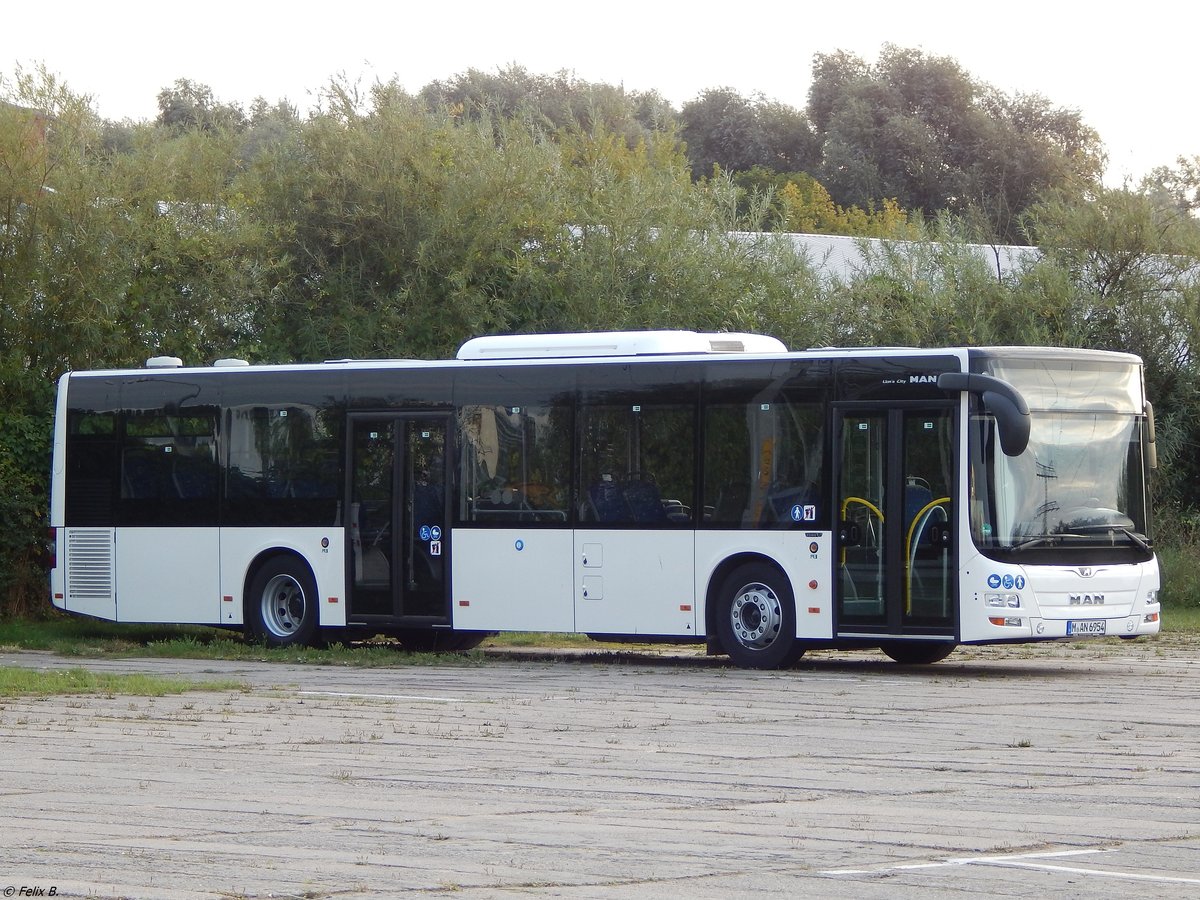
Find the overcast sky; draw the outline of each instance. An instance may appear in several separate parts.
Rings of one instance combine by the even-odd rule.
[[[656,3],[652,0],[485,2],[466,0],[446,2],[269,2],[218,0],[194,3],[62,0],[54,3],[13,2],[0,16],[0,58],[9,77],[17,64],[43,63],[78,93],[91,95],[100,114],[111,119],[153,119],[158,91],[182,77],[209,85],[218,99],[246,104],[256,96],[289,100],[305,111],[330,78],[340,73],[366,84],[395,77],[409,92],[471,68],[493,70],[515,62],[538,74],[567,70],[580,79],[620,84],[631,90],[657,90],[678,108],[707,88],[725,86],[804,108],[814,53],[848,50],[873,63],[885,41],[956,59],[967,72],[1007,93],[1041,93],[1057,106],[1081,110],[1085,122],[1098,131],[1110,154],[1109,184],[1139,178],[1156,165],[1173,165],[1178,156],[1200,156],[1200,122],[1195,94],[1200,7],[1174,0],[1151,0],[1102,8],[1093,0],[1012,0],[988,5],[934,0],[834,2]]]

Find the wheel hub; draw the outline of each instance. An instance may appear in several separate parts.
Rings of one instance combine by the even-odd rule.
[[[769,587],[760,583],[745,585],[736,595],[731,608],[731,622],[734,633],[740,643],[749,648],[760,649],[771,645],[779,635],[783,623],[782,606],[779,599]]]
[[[263,622],[275,637],[287,637],[295,633],[303,622],[306,610],[306,597],[300,584],[290,575],[282,574],[276,576],[269,581],[263,591],[262,604]]]

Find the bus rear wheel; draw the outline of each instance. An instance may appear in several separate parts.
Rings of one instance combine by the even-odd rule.
[[[286,556],[277,556],[266,561],[257,571],[251,581],[247,592],[246,627],[250,636],[269,646],[302,646],[312,643],[317,632],[318,607],[315,582],[307,566],[300,561]]]
[[[956,644],[948,642],[908,641],[895,641],[882,644],[881,649],[889,658],[898,663],[908,665],[925,665],[935,663],[945,659],[956,649]]]
[[[779,570],[765,563],[752,563],[735,569],[725,580],[717,600],[717,635],[722,648],[736,665],[743,668],[774,669],[789,665],[798,660],[804,651],[795,640],[796,618],[793,594],[789,583]]]

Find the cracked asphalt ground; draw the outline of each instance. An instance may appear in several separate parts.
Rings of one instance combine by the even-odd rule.
[[[1193,646],[1163,637],[1147,641],[958,650],[948,661],[926,668],[900,668],[873,652],[815,653],[787,672],[744,672],[682,650],[653,654],[491,652],[482,662],[375,669],[159,659],[83,660],[29,652],[0,654],[0,665],[71,667],[240,680],[245,690],[200,691],[164,698],[90,696],[0,700],[0,889],[53,888],[58,896],[162,898],[357,897],[453,893],[459,896],[636,897],[849,897],[1195,897],[1200,891],[1200,663]]]

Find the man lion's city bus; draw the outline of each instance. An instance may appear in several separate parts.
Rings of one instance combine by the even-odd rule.
[[[1159,573],[1151,542],[1147,482],[1154,460],[1153,418],[1138,357],[1114,352],[1020,347],[825,349],[791,353],[774,337],[654,331],[476,338],[449,361],[332,361],[321,364],[252,366],[235,359],[189,368],[173,357],[153,357],[144,369],[66,373],[59,381],[52,478],[53,604],[66,611],[119,622],[205,624],[239,629],[271,646],[389,634],[410,648],[467,649],[496,631],[576,632],[602,640],[697,642],[747,668],[786,667],[808,649],[876,647],[900,663],[936,663],[959,645],[1154,634],[1160,629]]]

